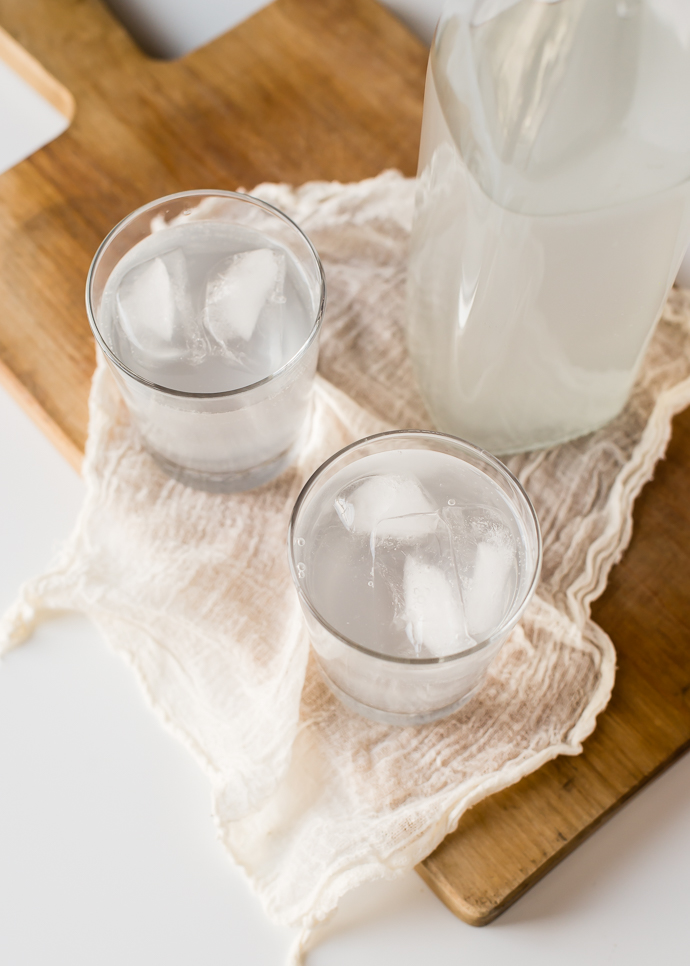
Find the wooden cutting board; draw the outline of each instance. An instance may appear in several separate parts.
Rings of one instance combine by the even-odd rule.
[[[262,181],[357,180],[394,166],[411,176],[416,166],[426,49],[373,0],[278,0],[215,42],[174,63],[146,58],[98,0],[0,0],[0,55],[73,121],[65,134],[0,178],[0,378],[77,468],[87,432],[87,398],[95,353],[83,306],[84,281],[92,257],[105,233],[129,211],[159,195],[190,188],[252,186]],[[456,831],[418,868],[421,875],[450,908],[468,923],[485,924],[502,911],[647,781],[680,755],[690,744],[690,504],[690,411],[676,419],[669,455],[637,503],[633,541],[593,614],[619,649],[619,672],[613,699],[580,757],[560,759],[470,810]]]

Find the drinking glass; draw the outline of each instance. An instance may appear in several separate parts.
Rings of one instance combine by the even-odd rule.
[[[472,444],[445,434],[421,431],[395,431],[365,438],[341,450],[316,470],[299,495],[289,524],[288,553],[292,576],[320,670],[327,685],[346,706],[374,720],[401,725],[416,725],[438,719],[460,708],[480,687],[488,668],[523,613],[534,592],[541,567],[541,538],[536,513],[521,484],[501,462]],[[348,571],[345,527],[325,516],[338,500],[341,515],[345,504],[339,494],[367,479],[365,464],[355,465],[369,457],[394,455],[398,460],[399,454],[421,468],[431,453],[449,456],[448,468],[457,460],[457,498],[446,501],[462,513],[464,504],[476,512],[486,511],[488,520],[495,519],[495,511],[487,506],[500,506],[514,536],[514,579],[496,624],[488,626],[472,647],[439,656],[414,656],[392,653],[389,645],[372,646],[371,634],[365,644],[361,634],[351,637],[343,633],[343,624],[349,624],[351,615],[369,613],[365,597],[374,585]],[[335,600],[342,619],[338,630],[324,614]],[[414,533],[419,518],[413,514],[406,518],[411,521],[410,532]],[[364,555],[375,545],[363,539]],[[443,485],[434,481],[435,492]]]
[[[317,362],[319,333],[325,304],[325,279],[319,258],[309,239],[287,215],[258,198],[226,190],[185,191],[156,200],[127,215],[107,236],[96,253],[88,275],[86,291],[87,312],[92,331],[110,367],[147,451],[167,474],[192,487],[217,492],[247,490],[265,483],[281,473],[292,461],[308,428],[312,386]],[[277,368],[239,388],[213,386],[213,391],[184,390],[134,370],[130,361],[125,361],[112,323],[101,310],[107,282],[120,260],[155,232],[164,232],[183,225],[216,225],[220,222],[247,233],[270,249],[284,253],[299,276],[308,318],[303,339],[292,356]]]

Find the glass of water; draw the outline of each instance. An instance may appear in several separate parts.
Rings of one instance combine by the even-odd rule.
[[[521,485],[504,465],[484,451],[457,438],[433,432],[403,431],[368,437],[342,450],[321,466],[303,488],[293,511],[288,534],[289,564],[320,669],[328,686],[347,706],[372,719],[393,724],[413,725],[432,721],[459,709],[480,687],[488,667],[524,611],[534,592],[541,566],[541,536],[535,510]]]
[[[88,277],[86,297],[88,317],[95,337],[107,359],[147,450],[169,475],[194,487],[218,492],[251,489],[277,476],[292,461],[308,428],[311,394],[318,353],[318,339],[325,303],[325,281],[320,260],[308,238],[285,214],[255,197],[224,191],[188,191],[159,199],[131,213],[110,232],[95,255]]]

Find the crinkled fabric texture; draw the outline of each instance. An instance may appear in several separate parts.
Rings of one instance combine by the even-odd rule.
[[[153,708],[203,765],[211,782],[219,833],[229,852],[243,867],[271,917],[307,929],[332,911],[341,895],[364,881],[409,870],[435,848],[471,805],[558,755],[577,753],[611,694],[616,656],[610,640],[590,618],[590,602],[603,591],[608,573],[630,539],[633,501],[667,446],[672,415],[690,402],[690,294],[674,292],[651,344],[633,396],[621,416],[599,432],[557,448],[514,457],[508,462],[534,500],[543,530],[544,566],[537,597],[491,667],[483,689],[457,714],[431,725],[401,729],[369,722],[344,709],[323,685],[314,665],[286,561],[286,531],[290,513],[302,484],[324,459],[354,439],[388,428],[429,427],[406,352],[403,328],[406,255],[415,183],[391,172],[358,184],[262,185],[254,192],[287,212],[307,231],[322,256],[327,278],[328,302],[309,442],[296,465],[271,484],[249,494],[215,495],[194,491],[166,478],[143,450],[105,364],[99,362],[92,389],[90,431],[84,468],[88,494],[75,531],[51,570],[27,584],[0,627],[0,643],[4,650],[24,639],[36,622],[55,610],[74,609],[86,613],[135,670]]]

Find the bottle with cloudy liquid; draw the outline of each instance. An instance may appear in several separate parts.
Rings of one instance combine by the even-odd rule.
[[[643,355],[690,238],[690,2],[686,0],[448,0],[436,33],[427,77],[417,199],[409,268],[408,332],[410,350],[429,411],[437,427],[501,454],[555,444],[599,428],[617,415],[624,406]]]

